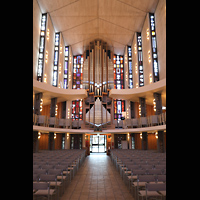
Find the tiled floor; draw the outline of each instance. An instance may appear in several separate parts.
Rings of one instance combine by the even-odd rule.
[[[93,153],[88,156],[70,184],[65,191],[65,192],[61,198],[61,200],[85,200],[89,199],[94,200],[134,200],[134,199],[125,185],[120,176],[119,172],[117,172],[114,166],[111,161],[110,157],[103,153]]]

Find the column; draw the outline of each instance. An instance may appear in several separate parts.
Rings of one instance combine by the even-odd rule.
[[[55,110],[57,102],[57,98],[52,98],[51,101],[50,113],[50,117],[55,117]]]
[[[130,101],[130,114],[129,114],[131,119],[135,118],[135,102]]]
[[[48,150],[54,150],[55,148],[54,134],[54,132],[49,132],[49,137],[48,146]]]
[[[142,132],[142,150],[148,150],[148,137],[147,132]]]
[[[66,118],[69,119],[71,118],[72,106],[72,101],[67,101],[66,110]]]
[[[62,119],[66,119],[66,101],[62,102],[61,103],[61,117]]]
[[[164,131],[158,131],[157,147],[158,152],[160,153],[164,153],[165,152],[165,148],[164,135]]]
[[[33,153],[37,153],[39,149],[39,144],[38,135],[38,131],[33,131]]]
[[[34,107],[34,114],[40,115],[41,114],[40,110],[40,106],[41,100],[43,96],[43,93],[37,93],[36,95],[35,93]]]
[[[131,142],[131,136],[129,132],[127,135],[128,149],[132,149]]]
[[[86,145],[85,144],[85,133],[83,133],[82,136],[82,149],[85,149]]]
[[[145,98],[139,97],[139,103],[141,107],[141,117],[146,117],[146,107]]]
[[[162,101],[161,94],[157,93],[152,94],[154,95],[154,97],[156,104],[156,109],[155,114],[158,115],[162,113]]]
[[[115,145],[114,147],[114,133],[111,133],[111,149],[114,149]]]
[[[130,108],[130,101],[129,100],[125,100],[126,104],[125,102],[126,108],[125,110],[126,114],[126,119],[131,119]]]
[[[70,149],[70,138],[69,133],[65,133],[65,149]]]

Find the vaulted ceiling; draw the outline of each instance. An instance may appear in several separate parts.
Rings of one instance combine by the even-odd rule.
[[[96,39],[100,39],[106,42],[112,51],[116,54],[124,55],[124,49],[125,45],[131,45],[133,38],[135,32],[141,32],[147,12],[154,12],[156,8],[157,4],[159,0],[37,0],[43,14],[44,13],[49,13],[56,32],[62,32],[63,37],[66,45],[72,45],[73,55],[82,54],[89,44],[89,43]]]

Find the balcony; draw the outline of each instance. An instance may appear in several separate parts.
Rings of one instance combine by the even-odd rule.
[[[166,129],[166,112],[159,115],[152,115],[147,117],[143,117],[131,119],[119,120],[113,120],[113,123],[115,128],[112,128],[111,123],[111,121],[98,125],[90,123],[86,121],[85,124],[83,120],[76,120],[72,121],[72,119],[59,119],[55,117],[48,117],[44,115],[39,115],[33,114],[33,130],[43,131],[50,132],[71,132],[84,133],[89,132],[100,131],[106,133],[115,133],[134,132],[138,132],[164,130]]]

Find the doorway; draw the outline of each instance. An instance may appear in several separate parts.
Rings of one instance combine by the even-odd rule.
[[[105,153],[106,151],[107,136],[106,135],[102,135],[96,134],[98,135],[90,135],[90,152],[93,153]]]

